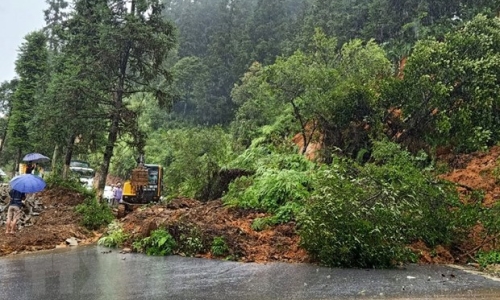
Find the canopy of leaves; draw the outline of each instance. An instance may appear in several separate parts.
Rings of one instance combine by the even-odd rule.
[[[301,132],[306,148],[317,128],[323,133],[328,147],[339,147],[350,155],[356,155],[358,151],[369,143],[368,133],[364,128],[376,118],[377,106],[377,93],[380,80],[391,73],[391,66],[383,50],[372,41],[365,44],[359,40],[355,40],[343,46],[340,51],[336,50],[336,39],[328,38],[318,30],[314,38],[314,42],[307,52],[298,51],[290,57],[278,59],[275,64],[260,70],[258,65],[254,65],[250,71],[242,80],[242,85],[236,87],[233,91],[234,98],[242,104],[232,128],[246,144],[259,133],[255,127],[273,124],[288,112],[294,117],[295,127],[285,128],[284,136]],[[310,124],[319,124],[319,128],[315,125]]]
[[[410,136],[424,139],[434,146],[452,146],[457,151],[472,151],[480,149],[499,139],[499,111],[500,105],[498,76],[500,68],[500,21],[496,18],[489,18],[479,15],[460,29],[447,34],[443,41],[427,40],[417,43],[413,54],[409,59],[405,69],[404,79],[400,82],[394,82],[386,92],[392,106],[402,108],[405,120],[404,133],[399,140]]]

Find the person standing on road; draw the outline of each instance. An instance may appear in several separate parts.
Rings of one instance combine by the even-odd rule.
[[[121,202],[123,191],[121,185],[121,183],[117,183],[113,192],[113,201],[112,205],[119,204]]]
[[[23,200],[27,199],[26,198],[26,194],[18,191],[12,188],[9,193],[11,199],[9,203],[9,206],[7,214],[6,231],[7,234],[14,234],[16,228],[16,224],[19,218],[21,213],[21,209],[23,205]]]

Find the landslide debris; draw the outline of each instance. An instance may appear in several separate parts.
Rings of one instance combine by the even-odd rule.
[[[306,252],[298,247],[300,239],[296,233],[296,225],[292,222],[256,231],[251,228],[252,222],[257,218],[267,217],[264,213],[253,210],[225,207],[221,200],[205,202],[183,198],[174,200],[170,203],[147,206],[136,209],[120,220],[124,229],[131,236],[124,247],[131,248],[134,239],[148,236],[155,229],[166,226],[177,240],[189,229],[195,229],[202,233],[206,244],[216,237],[223,237],[230,249],[234,259],[247,262],[263,262],[276,261],[298,263],[311,261]],[[80,216],[74,212],[75,206],[83,202],[83,196],[75,192],[61,188],[50,189],[36,194],[28,200],[16,236],[6,235],[4,227],[8,187],[5,183],[0,189],[0,256],[15,252],[32,251],[67,246],[66,240],[73,237],[80,243],[95,243],[101,236],[101,232],[92,232],[80,226]],[[499,165],[500,147],[494,146],[487,152],[478,152],[465,155],[443,157],[450,165],[449,170],[441,178],[457,183],[457,189],[465,197],[475,190],[484,193],[484,205],[488,206],[498,201],[500,194],[500,169]],[[459,249],[451,249],[439,246],[434,249],[429,249],[422,243],[414,243],[411,247],[414,251],[420,253],[421,263],[438,263],[463,262],[471,258],[478,249],[488,250],[492,247],[491,243],[486,243],[479,226],[471,234],[467,244],[459,245]],[[213,258],[209,250],[199,257]]]
[[[195,229],[204,239],[205,243],[209,243],[216,237],[223,237],[231,251],[231,255],[237,260],[247,262],[263,262],[276,261],[300,263],[309,262],[309,258],[305,250],[299,248],[299,238],[295,231],[295,224],[292,222],[265,229],[261,231],[256,231],[251,228],[252,221],[267,216],[257,211],[226,207],[221,200],[202,202],[191,199],[176,199],[166,205],[155,205],[135,210],[122,219],[124,231],[130,234],[129,242],[124,246],[131,247],[131,242],[135,239],[149,236],[152,231],[161,227],[167,228],[177,241],[187,231]],[[210,251],[199,257],[213,258]]]
[[[98,232],[91,232],[79,225],[80,217],[74,210],[75,206],[83,202],[83,196],[73,191],[62,188],[57,188],[43,191],[39,193],[28,195],[24,208],[22,210],[21,221],[18,222],[17,230],[15,235],[5,234],[5,225],[8,202],[8,185],[5,184],[0,187],[0,224],[2,225],[0,229],[0,256],[27,251],[34,251],[67,246],[66,240],[71,237],[84,244],[96,242],[100,235]]]

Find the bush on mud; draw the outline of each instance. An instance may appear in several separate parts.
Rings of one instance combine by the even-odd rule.
[[[174,238],[169,233],[166,229],[160,228],[152,231],[150,236],[136,241],[133,244],[133,248],[137,251],[146,253],[147,255],[164,256],[172,254],[176,248],[177,244]]]
[[[225,256],[229,254],[229,248],[224,238],[219,236],[218,237],[214,237],[211,248],[211,252],[213,256],[220,257]]]
[[[251,228],[256,231],[261,231],[269,227],[289,222],[295,220],[295,216],[299,214],[302,210],[303,204],[293,202],[289,202],[284,205],[278,208],[273,215],[267,217],[257,218],[252,222]]]
[[[189,226],[184,229],[185,232],[180,234],[179,238],[178,247],[178,251],[186,256],[195,256],[196,254],[204,252],[204,248],[202,232],[199,228],[193,226]]]
[[[82,216],[81,223],[86,228],[91,230],[95,230],[100,228],[106,226],[114,220],[114,216],[112,212],[110,207],[106,203],[97,201],[95,198],[89,198],[91,197],[85,199],[85,201],[75,207],[75,211]]]
[[[330,167],[324,167],[314,175],[314,190],[310,199],[306,202],[305,209],[298,219],[302,246],[316,259],[327,266],[358,267],[390,267],[400,262],[414,261],[415,255],[408,250],[407,245],[414,241],[421,240],[431,247],[440,244],[449,245],[455,237],[455,226],[461,226],[453,221],[461,206],[455,189],[426,175],[417,166],[420,162],[405,151],[400,150],[399,146],[389,143],[375,144],[371,163],[362,168],[351,162],[338,159]]]
[[[72,172],[69,177],[70,178],[64,179],[58,175],[52,173],[44,178],[46,182],[48,188],[53,188],[57,187],[59,188],[63,188],[74,191],[84,196],[84,198],[95,198],[95,191],[86,188]]]
[[[484,269],[491,265],[496,265],[500,264],[500,250],[493,250],[491,251],[479,251],[476,255],[477,262],[478,262],[481,268]]]
[[[112,221],[108,226],[107,231],[107,235],[99,239],[98,244],[103,246],[112,248],[121,246],[128,238],[130,236],[126,233],[125,233],[121,225],[121,224],[116,221]]]

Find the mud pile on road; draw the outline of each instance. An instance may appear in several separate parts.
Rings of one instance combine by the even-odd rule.
[[[96,241],[100,235],[89,231],[79,225],[80,217],[75,213],[74,208],[76,205],[83,202],[84,198],[78,193],[61,188],[47,190],[28,197],[27,205],[23,209],[22,221],[18,223],[18,229],[15,235],[5,234],[5,226],[2,221],[0,229],[0,256],[12,253],[50,249],[58,247],[66,247],[66,239],[73,237],[82,243],[91,243]]]
[[[250,210],[225,207],[220,200],[202,202],[190,199],[177,199],[166,205],[157,205],[138,209],[121,219],[125,231],[130,234],[129,245],[136,238],[149,236],[150,232],[161,227],[166,228],[178,240],[182,234],[188,234],[192,230],[198,231],[208,244],[216,237],[223,237],[231,251],[231,255],[239,261],[252,262],[267,262],[271,261],[294,262],[308,262],[309,258],[304,250],[299,248],[299,238],[295,232],[295,224],[291,222],[260,231],[255,231],[250,227],[254,219],[264,217],[265,214]],[[209,251],[200,257],[212,258]]]

